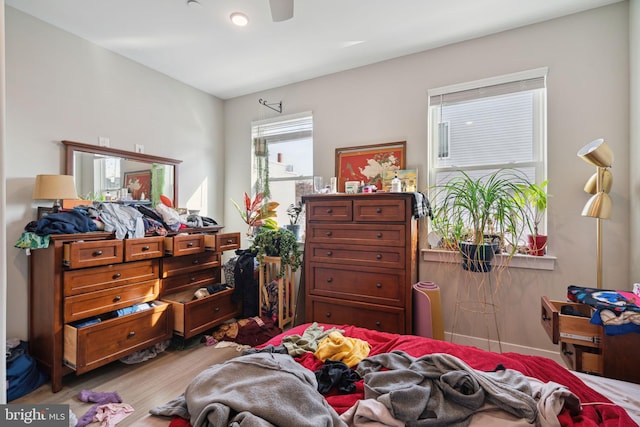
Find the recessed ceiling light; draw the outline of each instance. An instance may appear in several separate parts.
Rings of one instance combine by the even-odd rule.
[[[200,2],[197,0],[187,0],[186,4],[190,7],[197,7],[201,6]]]
[[[231,22],[237,26],[242,26],[242,27],[247,25],[249,21],[247,16],[244,14],[239,12],[235,12],[230,15]]]

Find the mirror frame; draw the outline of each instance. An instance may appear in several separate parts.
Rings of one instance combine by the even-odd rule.
[[[174,187],[172,203],[178,207],[178,166],[183,161],[174,159],[117,149],[103,146],[99,146],[66,140],[62,141],[65,147],[65,174],[74,176],[74,152],[83,152],[118,157],[139,162],[152,164],[157,163],[169,165],[173,166],[174,170]]]

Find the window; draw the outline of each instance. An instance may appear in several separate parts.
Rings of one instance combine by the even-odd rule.
[[[437,185],[446,181],[461,170],[476,178],[502,168],[514,168],[524,173],[530,182],[540,183],[546,179],[546,68],[542,68],[478,81],[429,90],[429,138],[428,185]],[[543,219],[541,234],[546,233],[546,223]]]
[[[290,204],[295,204],[299,202],[302,196],[313,192],[313,119],[310,112],[292,115],[272,119],[252,122],[252,138],[254,142],[252,160],[252,180],[254,191],[267,193],[270,199],[279,203],[277,219],[279,225],[289,224],[289,218],[286,211]]]

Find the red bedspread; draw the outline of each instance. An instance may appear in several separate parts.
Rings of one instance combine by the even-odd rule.
[[[566,386],[579,397],[583,405],[582,414],[572,416],[565,410],[559,416],[562,425],[583,427],[594,426],[620,427],[637,426],[622,407],[611,405],[611,401],[584,384],[580,379],[551,359],[537,356],[529,356],[516,353],[495,353],[463,345],[410,335],[402,335],[380,332],[347,325],[320,324],[326,328],[336,327],[345,331],[344,336],[362,339],[371,345],[371,356],[396,350],[401,350],[414,357],[435,353],[445,353],[456,356],[475,369],[486,371],[494,370],[500,363],[506,368],[518,370],[525,375],[536,378],[544,382],[552,381]],[[363,380],[356,383],[356,392],[352,394],[326,396],[327,401],[338,413],[342,413],[352,406],[360,399],[364,399]],[[260,347],[280,344],[284,336],[297,334],[302,335],[309,324],[304,324],[293,328],[271,339]],[[295,359],[307,368],[313,371],[319,370],[323,363],[315,358],[311,352]],[[593,402],[605,403],[594,405],[586,405]]]

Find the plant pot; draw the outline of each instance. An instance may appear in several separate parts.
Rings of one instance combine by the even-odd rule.
[[[545,235],[538,235],[534,236],[532,235],[528,235],[528,254],[535,256],[542,256],[546,254],[547,236]]]
[[[480,245],[462,242],[460,244],[460,251],[462,255],[462,265],[465,270],[476,272],[490,272],[492,267],[490,262],[499,246],[497,243],[488,243]]]
[[[284,225],[283,228],[287,229],[293,233],[296,237],[296,239],[299,243],[302,239],[301,232],[302,231],[301,226],[302,225],[296,224],[291,224],[287,225]]]

